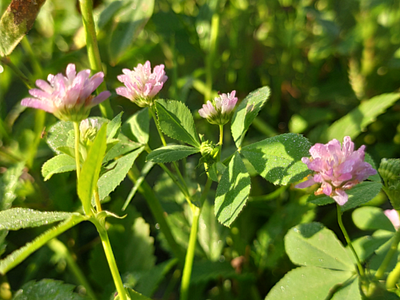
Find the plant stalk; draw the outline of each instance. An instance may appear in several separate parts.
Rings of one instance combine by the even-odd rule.
[[[80,136],[79,123],[77,122],[73,122],[75,134],[75,154],[76,170],[77,180],[79,180],[80,176],[80,150],[79,152],[80,144]]]
[[[101,59],[97,40],[95,26],[93,16],[93,5],[92,0],[79,0],[82,15],[83,25],[85,30],[87,51],[90,65],[91,68],[95,73],[103,71]],[[113,117],[113,112],[109,101],[108,99],[99,104],[102,116],[111,120]],[[101,92],[107,90],[104,80],[98,89]]]
[[[188,300],[189,294],[189,290],[194,257],[196,246],[198,230],[199,216],[200,218],[201,208],[189,203],[191,207],[192,211],[192,224],[189,241],[188,248],[186,255],[181,285],[181,291],[180,300]],[[204,188],[200,201],[202,206],[211,187],[212,181],[207,176],[207,181]]]
[[[393,240],[389,249],[382,263],[375,274],[375,278],[376,280],[380,280],[383,276],[386,271],[389,264],[392,258],[397,251],[399,242],[400,242],[400,231],[398,230],[397,230],[393,238]],[[395,269],[389,274],[388,280],[386,284],[388,285],[392,285],[392,281],[391,283],[389,283],[389,277],[393,280],[396,276],[395,274],[400,271],[398,270],[396,271],[397,267],[398,269],[398,264],[397,264]],[[399,273],[394,284],[396,283],[398,278]]]
[[[127,295],[124,287],[122,281],[115,259],[109,239],[107,232],[103,225],[101,225],[97,219],[93,218],[91,220],[94,224],[100,236],[105,254],[113,279],[116,289],[121,300],[127,300],[129,299]]]

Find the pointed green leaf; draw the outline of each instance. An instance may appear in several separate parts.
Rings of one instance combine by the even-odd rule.
[[[111,142],[111,140],[117,136],[120,128],[121,126],[121,119],[123,112],[121,112],[116,116],[108,123],[107,130],[107,143]]]
[[[141,144],[132,141],[127,138],[127,137],[120,133],[118,136],[118,142],[113,146],[109,149],[106,150],[106,154],[103,160],[103,164],[109,162],[109,161],[124,155],[142,146]],[[110,145],[109,143],[108,146]]]
[[[299,265],[310,266],[340,270],[345,270],[354,271],[355,267],[351,258],[334,233],[319,223],[314,222],[312,223],[298,225],[289,230],[285,237],[285,248],[289,257],[293,263]]]
[[[200,147],[198,135],[195,128],[194,123],[193,117],[189,109],[186,105],[179,101],[171,100],[168,101],[164,100],[156,100],[155,105],[158,116],[158,121],[162,131],[168,136],[179,141],[189,144],[195,147]]]
[[[13,208],[6,210],[0,212],[0,230],[18,230],[23,228],[34,227],[45,225],[64,220],[70,217],[73,213],[66,212],[48,211],[44,212],[26,208],[21,208]]]
[[[55,227],[53,227],[42,234],[35,239],[31,242],[26,244],[19,249],[13,252],[9,255],[0,261],[0,274],[6,274],[10,270],[22,262],[26,258],[35,251],[41,247],[45,244],[51,239],[59,235],[74,226],[87,219],[85,216],[78,214],[71,214],[71,216],[65,221]]]
[[[168,145],[154,150],[146,156],[148,161],[152,161],[156,163],[166,163],[179,160],[184,158],[190,155],[200,152],[201,151],[197,148],[191,147],[192,146],[178,145]]]
[[[10,55],[14,49],[19,43],[22,39],[29,31],[32,27],[35,21],[36,17],[39,12],[41,7],[45,2],[47,0],[25,1],[19,1],[13,0],[1,18],[0,23],[0,56],[3,57]]]
[[[73,285],[64,283],[60,281],[56,281],[52,279],[44,279],[37,282],[31,281],[23,285],[19,291],[15,294],[13,300],[36,300],[40,299],[53,300],[59,300],[63,299],[74,300],[89,300],[89,297],[83,296],[79,294],[73,292],[76,287]]]
[[[327,129],[326,134],[322,134],[321,136],[326,137],[326,142],[335,138],[341,141],[346,136],[353,138],[357,136],[370,124],[375,121],[378,116],[386,111],[386,109],[393,105],[400,97],[400,93],[392,93],[390,94],[382,94],[363,102],[357,107],[340,119],[335,122]]]
[[[112,63],[114,65],[118,62],[121,57],[129,48],[143,28],[153,13],[154,4],[154,0],[125,0],[124,5],[114,19],[115,24],[113,32],[111,34],[111,40],[109,44],[109,50]]]
[[[223,174],[216,190],[215,207],[215,214],[220,222],[224,225],[229,227],[237,217],[247,202],[250,191],[250,183],[251,185],[250,177],[239,153],[236,152],[228,167]]]
[[[269,97],[270,93],[269,87],[265,86],[254,91],[249,94],[239,105],[236,109],[232,118],[232,122],[231,129],[233,138],[237,147],[240,148],[244,137],[251,124],[256,117],[263,106]]]
[[[325,300],[334,286],[344,282],[352,276],[352,272],[346,271],[339,271],[326,269],[315,267],[299,267],[289,272],[274,286],[264,300],[286,300],[290,299],[313,300]]]
[[[148,108],[146,107],[134,114],[133,116],[128,119],[124,125],[124,127],[129,127],[129,129],[128,130],[134,140],[135,141],[142,144],[147,144],[147,143],[149,139],[149,131],[150,117]]]
[[[274,184],[285,185],[289,183],[295,182],[307,176],[311,172],[306,165],[301,160],[302,157],[310,156],[308,151],[311,146],[310,142],[300,134],[289,133],[266,139],[256,143],[251,144],[242,148],[241,154],[248,159],[258,173],[267,180]]]
[[[381,208],[369,206],[361,207],[353,211],[352,215],[352,219],[354,223],[359,229],[364,230],[376,230],[381,229],[389,231],[395,231],[393,225],[384,213]]]
[[[98,188],[100,200],[104,199],[106,197],[121,183],[132,166],[135,160],[138,156],[145,148],[142,147],[122,157],[108,165],[107,164],[107,169],[111,170],[103,174],[98,181]]]
[[[343,212],[350,209],[360,206],[368,202],[378,195],[382,187],[382,183],[373,181],[365,181],[359,184],[358,184],[350,189],[345,191],[348,196],[348,201],[340,208]],[[336,202],[330,197],[325,195],[317,196],[311,194],[307,201],[314,204],[319,205],[324,205]]]
[[[13,202],[17,196],[15,192],[17,188],[19,179],[23,172],[25,166],[25,162],[19,162],[13,166],[9,167],[6,172],[1,175],[0,180],[0,210],[4,210],[11,207]]]
[[[92,195],[95,188],[97,189],[97,181],[98,181],[102,163],[105,154],[106,148],[106,138],[107,124],[104,124],[98,132],[96,137],[92,145],[89,150],[87,158],[83,164],[82,168],[78,182],[78,195],[82,202],[85,213],[87,214],[90,212]]]
[[[52,175],[65,172],[76,170],[76,166],[75,159],[70,156],[65,154],[61,154],[54,157],[45,162],[42,167],[41,171],[45,181],[46,181],[52,177]]]

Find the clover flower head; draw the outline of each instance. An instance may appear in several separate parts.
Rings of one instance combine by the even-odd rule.
[[[90,140],[88,141],[93,141],[98,131],[101,127],[101,125],[97,119],[86,119],[82,120],[79,127],[81,139],[84,142]]]
[[[21,105],[39,109],[52,113],[61,120],[68,121],[80,121],[86,118],[89,114],[92,107],[104,101],[111,95],[109,91],[103,91],[96,97],[92,94],[103,81],[104,75],[101,71],[89,78],[90,70],[83,70],[76,74],[76,69],[74,64],[68,64],[66,71],[66,76],[60,73],[56,75],[48,74],[47,82],[40,79],[36,81],[36,85],[39,89],[33,88],[28,92],[35,98],[25,98],[21,101]]]
[[[391,222],[396,230],[398,230],[400,226],[400,220],[398,212],[394,209],[390,209],[392,210],[385,210],[384,213],[388,218]]]
[[[345,136],[342,148],[340,142],[335,139],[325,144],[316,144],[309,149],[312,158],[306,157],[302,157],[302,162],[306,164],[310,170],[314,171],[314,174],[310,175],[307,180],[297,185],[296,188],[305,188],[317,183],[322,185],[314,194],[319,195],[324,194],[331,197],[340,205],[344,205],[348,200],[348,196],[345,191],[366,179],[370,176],[376,174],[376,170],[368,163],[364,161],[365,155],[364,151],[365,145],[361,146],[358,150],[354,151],[354,144],[349,136]]]
[[[205,104],[204,103],[202,107],[199,111],[200,116],[207,119],[208,123],[219,125],[225,125],[229,121],[238,100],[235,96],[236,92],[234,89],[231,93],[226,94],[224,93],[215,98],[214,98],[213,102],[209,101]]]
[[[168,78],[165,73],[163,64],[155,66],[152,73],[151,70],[151,65],[149,61],[146,61],[144,65],[140,64],[132,70],[126,69],[122,70],[125,75],[116,76],[120,82],[124,83],[125,87],[120,87],[115,90],[117,94],[127,98],[136,103],[139,107],[144,107],[152,105],[152,100],[159,92]]]

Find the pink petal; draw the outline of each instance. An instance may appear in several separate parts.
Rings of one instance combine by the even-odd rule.
[[[400,226],[400,221],[398,212],[394,209],[390,210],[385,210],[384,213],[389,219],[393,225],[396,230],[398,230]]]
[[[104,101],[111,96],[111,93],[108,91],[104,91],[99,94],[99,95],[92,99],[90,106],[91,107],[96,105]]]
[[[54,106],[51,102],[39,100],[40,99],[30,98],[25,98],[21,101],[21,105],[38,109],[41,109],[47,112],[52,113],[55,111],[55,107]]]
[[[335,192],[335,196],[334,194],[332,198],[338,203],[338,204],[342,206],[343,205],[348,201],[348,196],[344,191],[340,189],[336,189]]]

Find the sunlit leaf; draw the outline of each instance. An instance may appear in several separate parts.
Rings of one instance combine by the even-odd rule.
[[[200,152],[201,151],[197,148],[192,147],[183,145],[168,145],[154,150],[146,156],[148,161],[152,161],[156,163],[166,163],[175,161],[180,160],[190,155]]]
[[[284,185],[301,180],[311,172],[306,165],[301,160],[302,157],[310,156],[308,151],[311,146],[310,142],[307,139],[300,135],[292,133],[288,133],[260,141],[249,145],[242,148],[241,154],[248,159],[258,173],[267,180],[275,184]]]
[[[249,94],[239,105],[236,109],[232,118],[232,123],[231,128],[232,132],[232,136],[234,140],[237,147],[240,148],[244,137],[251,124],[258,114],[270,95],[270,91],[269,87],[265,86],[254,91]]]
[[[55,174],[76,170],[76,164],[75,159],[68,155],[64,154],[60,154],[50,159],[43,164],[41,171],[45,181],[49,179]]]

